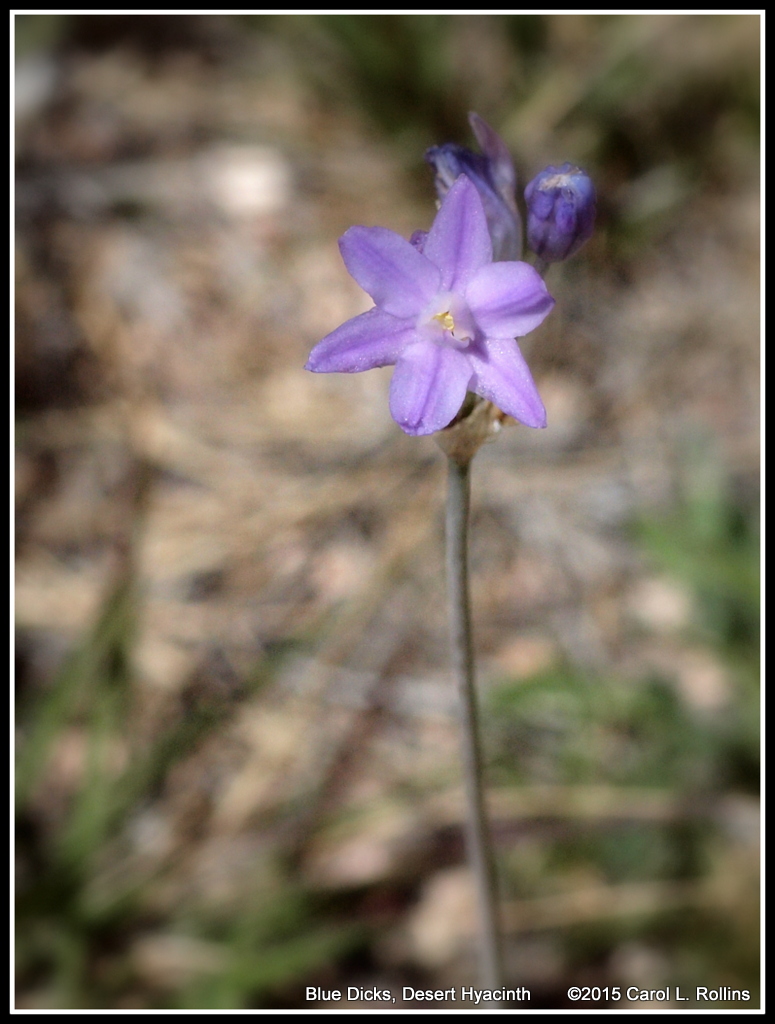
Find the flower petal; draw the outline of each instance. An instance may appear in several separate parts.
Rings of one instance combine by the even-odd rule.
[[[484,155],[488,161],[491,177],[500,195],[509,208],[518,216],[516,202],[517,175],[508,149],[505,143],[489,124],[475,112],[469,112],[468,121]]]
[[[494,403],[503,411],[529,427],[542,428],[546,426],[546,411],[528,367],[516,342],[509,339],[489,339],[483,346],[470,346],[468,353],[475,375],[470,387],[476,393]]]
[[[350,274],[382,310],[398,317],[416,317],[439,290],[440,274],[438,269],[406,239],[387,228],[355,226],[349,229],[339,240],[340,251]]]
[[[313,348],[305,368],[314,372],[358,372],[395,363],[405,347],[418,337],[413,321],[398,318],[375,308],[351,319],[329,334]]]
[[[477,271],[492,260],[492,245],[483,204],[476,187],[466,175],[461,174],[446,194],[426,240],[423,254],[442,271],[441,290],[449,291],[463,288]]]
[[[404,350],[396,365],[390,388],[390,408],[392,417],[406,433],[412,435],[430,434],[447,426],[459,411],[463,403],[472,373],[470,361],[460,350],[424,340]]]
[[[543,321],[555,304],[538,272],[525,262],[499,262],[482,267],[468,284],[466,299],[477,324],[487,337],[508,338],[521,337],[533,330]]]

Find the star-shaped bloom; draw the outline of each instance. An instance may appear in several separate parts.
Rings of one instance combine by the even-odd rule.
[[[386,365],[395,365],[389,397],[391,416],[408,435],[426,435],[447,427],[459,412],[468,391],[473,391],[529,427],[545,427],[546,411],[526,363],[515,340],[539,326],[555,304],[538,272],[522,261],[495,262],[483,203],[475,186],[463,173],[449,189],[427,237],[413,236],[413,244],[387,228],[357,226],[349,229],[338,242],[348,272],[375,302],[375,308],[346,322],[315,346],[305,367],[315,372],[358,372]]]

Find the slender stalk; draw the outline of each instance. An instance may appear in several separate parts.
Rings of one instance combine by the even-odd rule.
[[[466,846],[469,863],[474,875],[481,928],[480,961],[481,984],[484,988],[493,989],[501,987],[502,971],[501,930],[498,914],[497,888],[493,852],[484,804],[482,760],[478,726],[468,575],[468,532],[470,485],[470,460],[460,462],[448,456],[448,487],[446,521],[447,567],[452,655],[459,693],[461,721],[463,765],[467,807],[466,822]]]
[[[533,265],[541,277],[545,277],[547,271],[550,265],[550,262],[542,257],[536,255]]]

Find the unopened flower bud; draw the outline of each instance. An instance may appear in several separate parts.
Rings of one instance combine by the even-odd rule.
[[[493,129],[473,111],[469,116],[469,121],[483,154],[476,153],[466,147],[452,143],[432,147],[426,151],[425,158],[435,171],[435,183],[439,199],[443,198],[460,175],[465,174],[475,185],[483,203],[493,247],[493,256],[496,261],[520,260],[522,249],[521,223],[516,204],[516,173],[506,145]]]
[[[423,230],[417,230],[410,236],[410,242],[418,251],[422,253],[428,236],[428,232]]]
[[[529,247],[542,259],[547,262],[561,261],[574,254],[593,233],[596,208],[595,190],[591,180],[586,173],[568,162],[559,167],[549,166],[538,174],[525,188],[525,199],[527,206],[527,238]]]

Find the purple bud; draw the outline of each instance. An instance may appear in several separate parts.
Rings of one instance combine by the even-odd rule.
[[[547,262],[561,261],[574,254],[593,233],[596,209],[596,197],[592,181],[586,173],[568,162],[559,167],[549,166],[538,174],[525,188],[525,199],[527,206],[527,238],[529,247],[540,257]]]
[[[483,152],[479,154],[461,145],[450,143],[428,149],[424,158],[435,170],[435,183],[439,199],[443,198],[460,175],[465,174],[475,185],[483,203],[493,247],[494,260],[520,260],[522,248],[521,223],[516,204],[516,175],[510,155],[504,142],[490,126],[474,112],[469,117],[470,124]]]
[[[418,251],[422,253],[428,236],[428,232],[423,230],[417,230],[410,236],[410,242]]]

